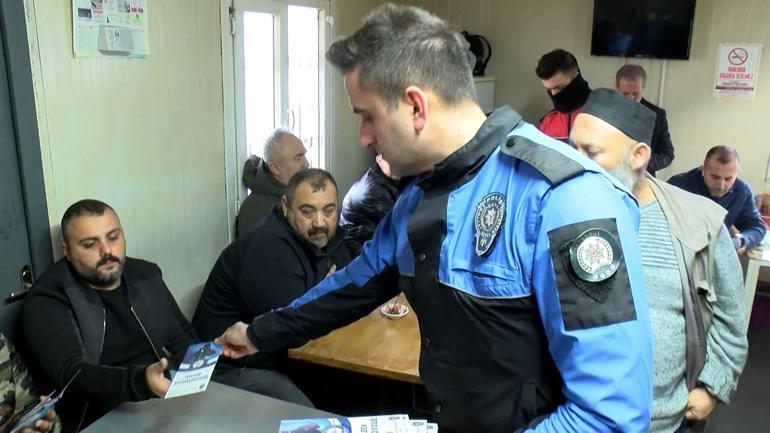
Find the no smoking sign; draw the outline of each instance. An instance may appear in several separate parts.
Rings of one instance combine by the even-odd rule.
[[[753,97],[755,93],[759,67],[759,62],[762,49],[762,44],[721,44],[718,51],[716,72],[715,74],[714,95],[719,97],[732,96]]]

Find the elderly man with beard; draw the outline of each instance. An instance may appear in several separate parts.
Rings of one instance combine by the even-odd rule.
[[[292,176],[280,204],[250,231],[225,248],[211,271],[193,319],[193,324],[201,337],[210,340],[220,335],[234,322],[247,321],[284,306],[302,295],[331,272],[346,265],[351,259],[345,241],[345,230],[338,226],[339,217],[337,185],[330,173],[320,169],[304,169]],[[212,379],[232,386],[307,406],[312,406],[311,402],[289,377],[286,355],[284,351],[264,352],[238,360],[221,357]]]
[[[697,431],[719,402],[728,402],[731,392],[735,389],[747,356],[741,269],[729,234],[723,223],[727,211],[708,200],[662,182],[645,172],[650,156],[650,141],[655,122],[654,112],[612,90],[600,89],[594,91],[577,117],[571,135],[571,141],[582,152],[599,163],[632,191],[641,208],[639,235],[645,284],[647,289],[654,337],[653,362],[653,406],[650,432]]]
[[[110,206],[98,200],[83,200],[75,203],[66,210],[61,222],[64,258],[59,261],[40,278],[31,290],[22,312],[22,324],[24,335],[33,356],[30,368],[41,386],[60,389],[72,381],[57,408],[65,432],[79,431],[122,402],[143,400],[165,395],[170,383],[164,372],[171,362],[178,362],[195,338],[192,327],[183,315],[163,280],[159,267],[152,263],[125,256],[126,242],[119,218]]]

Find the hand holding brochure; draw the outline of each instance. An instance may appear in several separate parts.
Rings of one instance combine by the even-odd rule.
[[[79,369],[59,392],[54,392],[42,398],[41,401],[31,408],[26,410],[20,416],[9,433],[19,433],[22,429],[33,426],[35,422],[43,418],[48,411],[53,409],[55,405],[61,398],[66,390],[78,375],[80,371]]]
[[[221,353],[222,346],[218,345],[214,341],[194,344],[188,348],[180,365],[164,398],[171,398],[205,391],[212,375],[218,359]]]

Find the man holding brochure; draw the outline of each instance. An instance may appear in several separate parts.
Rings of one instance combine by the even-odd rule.
[[[30,366],[36,380],[43,386],[60,389],[72,380],[65,394],[56,406],[65,433],[79,431],[124,401],[139,401],[166,394],[170,383],[164,373],[170,364],[168,358],[178,362],[190,344],[195,342],[195,334],[163,281],[160,269],[155,264],[125,256],[126,244],[122,227],[117,215],[109,205],[96,200],[81,200],[70,206],[65,212],[61,222],[64,258],[60,260],[42,276],[31,290],[22,312],[23,334],[34,357]]]

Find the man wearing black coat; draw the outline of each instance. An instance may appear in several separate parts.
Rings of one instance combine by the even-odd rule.
[[[643,94],[647,78],[646,72],[640,65],[630,64],[621,67],[616,74],[616,87],[618,91],[633,100],[642,104],[656,114],[656,119],[651,142],[651,156],[646,170],[653,176],[660,170],[669,166],[674,158],[674,148],[670,137],[666,115],[666,111],[643,98]]]
[[[390,211],[393,207],[403,184],[400,178],[391,174],[389,165],[380,155],[376,155],[376,159],[361,178],[353,184],[343,199],[340,220],[340,225],[346,229],[348,243],[354,255],[358,255],[361,247],[365,242],[371,239],[379,223]]]
[[[345,244],[345,231],[338,226],[338,199],[336,182],[328,172],[318,169],[306,169],[298,172],[290,180],[280,205],[273,208],[272,212],[252,230],[237,239],[222,252],[210,274],[193,319],[193,324],[203,339],[212,339],[222,334],[233,322],[247,320],[284,306],[302,295],[331,272],[346,265],[351,259]],[[212,379],[226,384],[303,405],[312,406],[310,401],[285,374],[286,352],[277,353],[261,352],[249,357],[237,360],[221,357]]]
[[[61,389],[71,381],[66,393],[56,406],[65,433],[79,431],[121,403],[164,396],[171,382],[164,374],[170,362],[178,364],[190,344],[196,340],[192,327],[183,315],[163,280],[159,267],[147,261],[126,257],[123,230],[117,215],[108,204],[95,200],[81,200],[68,208],[61,221],[64,257],[60,260],[39,279],[28,295],[21,316],[24,337],[31,351],[30,368],[37,382],[46,387]]]

